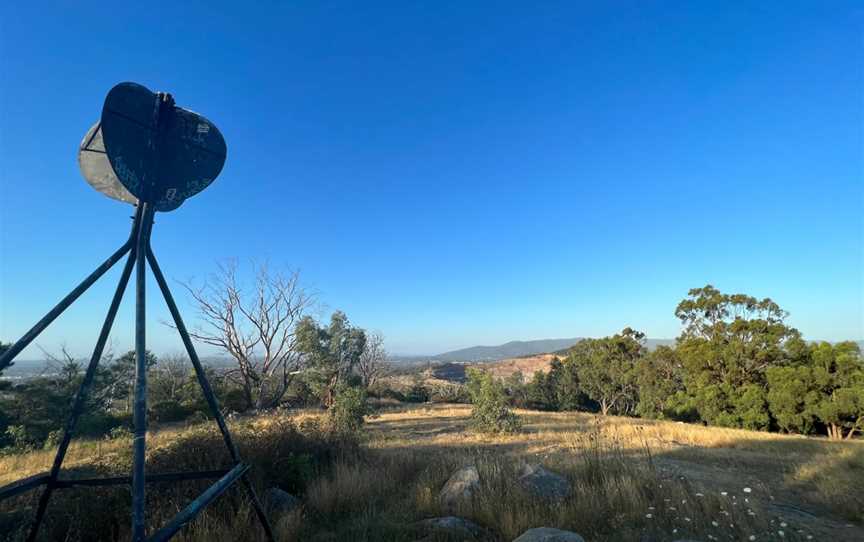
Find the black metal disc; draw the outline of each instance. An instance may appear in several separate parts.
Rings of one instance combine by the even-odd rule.
[[[142,86],[134,83],[119,83],[108,93],[102,111],[102,136],[109,161],[119,181],[133,195],[141,201],[151,203],[158,211],[169,211],[177,208],[187,199],[209,186],[222,170],[226,156],[227,148],[223,137],[215,125],[201,115],[174,105],[167,95],[154,93]]]

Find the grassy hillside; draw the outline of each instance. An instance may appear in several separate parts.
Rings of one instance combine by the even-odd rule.
[[[488,539],[510,541],[530,527],[549,526],[575,530],[589,540],[674,540],[679,538],[745,540],[862,540],[864,501],[860,488],[864,477],[864,442],[830,442],[826,440],[577,413],[518,412],[526,422],[521,434],[491,437],[468,432],[469,405],[425,405],[416,407],[402,406],[370,418],[359,442],[338,438],[322,429],[317,411],[267,416],[232,422],[243,454],[252,462],[257,485],[263,488],[277,485],[303,498],[303,508],[276,520],[280,540],[417,540],[426,536],[413,526],[418,520],[455,513],[488,528]],[[58,491],[45,539],[124,539],[128,515],[128,490],[94,488]],[[225,464],[219,436],[206,425],[156,431],[150,438],[149,472],[214,468]],[[261,535],[241,494],[228,492],[183,534],[180,540],[259,540]],[[120,438],[78,443],[69,451],[74,475],[127,473],[130,441]],[[517,469],[525,462],[540,463],[566,477],[573,484],[573,494],[561,504],[548,505],[523,493],[515,482]],[[436,496],[451,473],[468,464],[476,465],[481,475],[480,492],[453,512],[443,509]],[[156,522],[165,520],[202,487],[200,483],[188,483],[181,488],[156,488],[150,493]],[[49,468],[51,452],[0,458],[0,484]],[[0,508],[0,532],[12,532],[26,522],[38,494],[32,493]]]

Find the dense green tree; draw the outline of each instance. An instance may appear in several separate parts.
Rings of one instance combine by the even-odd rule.
[[[556,386],[556,400],[558,410],[565,411],[588,410],[592,408],[592,403],[590,399],[583,390],[580,383],[577,365],[572,358],[568,358],[553,367],[551,372],[554,372],[553,379]]]
[[[851,438],[856,432],[864,429],[864,366],[858,345],[852,342],[844,342],[833,346],[827,343],[822,343],[814,347],[811,354],[813,366],[814,378],[820,388],[820,400],[815,406],[815,411],[820,421],[826,425],[829,438]]]
[[[791,367],[776,367],[768,369],[767,376],[769,389],[768,398],[771,412],[781,429],[791,432],[809,433],[818,425],[823,427],[829,437],[835,439],[850,438],[864,426],[864,364],[858,345],[852,342],[839,343],[835,345],[824,342],[810,346],[807,362]]]
[[[366,335],[364,330],[352,326],[344,312],[338,311],[332,314],[328,327],[323,327],[310,317],[305,317],[298,323],[296,331],[296,348],[305,358],[310,368],[307,377],[321,399],[323,404],[328,407],[333,404],[337,387],[348,380],[354,374],[354,369],[363,353],[366,343]]]
[[[572,348],[567,361],[575,365],[581,389],[593,400],[599,404],[601,413],[629,414],[634,412],[638,399],[636,383],[636,364],[644,353],[644,334],[626,327],[620,334],[600,339],[583,339]]]
[[[548,374],[538,369],[534,374],[532,380],[526,387],[526,395],[527,403],[530,408],[541,410],[558,410],[557,381],[556,379],[557,373],[551,370]],[[556,359],[552,362],[554,370],[554,364],[561,362]]]
[[[675,412],[680,393],[684,391],[681,363],[674,348],[662,345],[637,360],[635,370],[635,377],[638,388],[639,401],[635,411],[639,416],[649,418],[658,418],[677,417]]]
[[[682,335],[678,338],[677,351],[683,366],[684,385],[701,418],[710,424],[755,429],[766,429],[770,422],[766,392],[766,370],[773,367],[793,364],[806,350],[797,330],[785,324],[786,312],[770,299],[760,299],[742,294],[724,294],[710,285],[700,288],[690,289],[687,298],[680,302],[675,313],[685,326]]]
[[[785,432],[807,434],[811,433],[818,421],[816,416],[815,407],[820,399],[820,392],[814,378],[812,367],[808,365],[791,367],[771,367],[766,372],[768,387],[767,399],[770,411],[775,420],[778,427]]]
[[[524,408],[528,406],[528,391],[522,371],[517,370],[506,377],[504,381],[505,390],[510,398],[510,403],[517,408]]]

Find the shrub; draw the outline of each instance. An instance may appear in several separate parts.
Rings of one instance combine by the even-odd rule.
[[[478,431],[494,433],[504,433],[517,432],[521,427],[521,419],[508,408],[508,398],[503,384],[494,378],[491,373],[474,369],[469,369],[467,386],[473,406],[471,415],[472,425]]]
[[[4,435],[4,440],[9,444],[3,451],[6,453],[15,454],[24,453],[32,449],[35,445],[35,440],[24,425],[12,425],[6,428]]]
[[[434,403],[469,403],[472,402],[465,386],[461,384],[447,384],[432,385],[430,392],[429,400]]]
[[[333,404],[328,411],[328,420],[331,430],[340,434],[348,434],[356,432],[362,427],[364,420],[364,416],[370,412],[366,400],[366,393],[364,389],[357,387],[342,386],[337,390]]]
[[[57,429],[48,433],[48,435],[44,441],[42,446],[44,450],[49,450],[59,446],[61,440],[63,435],[63,429]]]
[[[410,389],[406,395],[405,400],[412,403],[424,403],[429,401],[429,390],[421,383],[415,383]]]
[[[151,407],[150,412],[154,421],[165,423],[168,422],[174,422],[184,420],[192,414],[193,410],[177,401],[169,399],[157,402]]]

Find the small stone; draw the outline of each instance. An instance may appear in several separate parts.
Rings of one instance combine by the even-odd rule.
[[[516,538],[513,542],[585,542],[583,538],[578,533],[553,528],[543,527],[538,528],[529,529]]]

